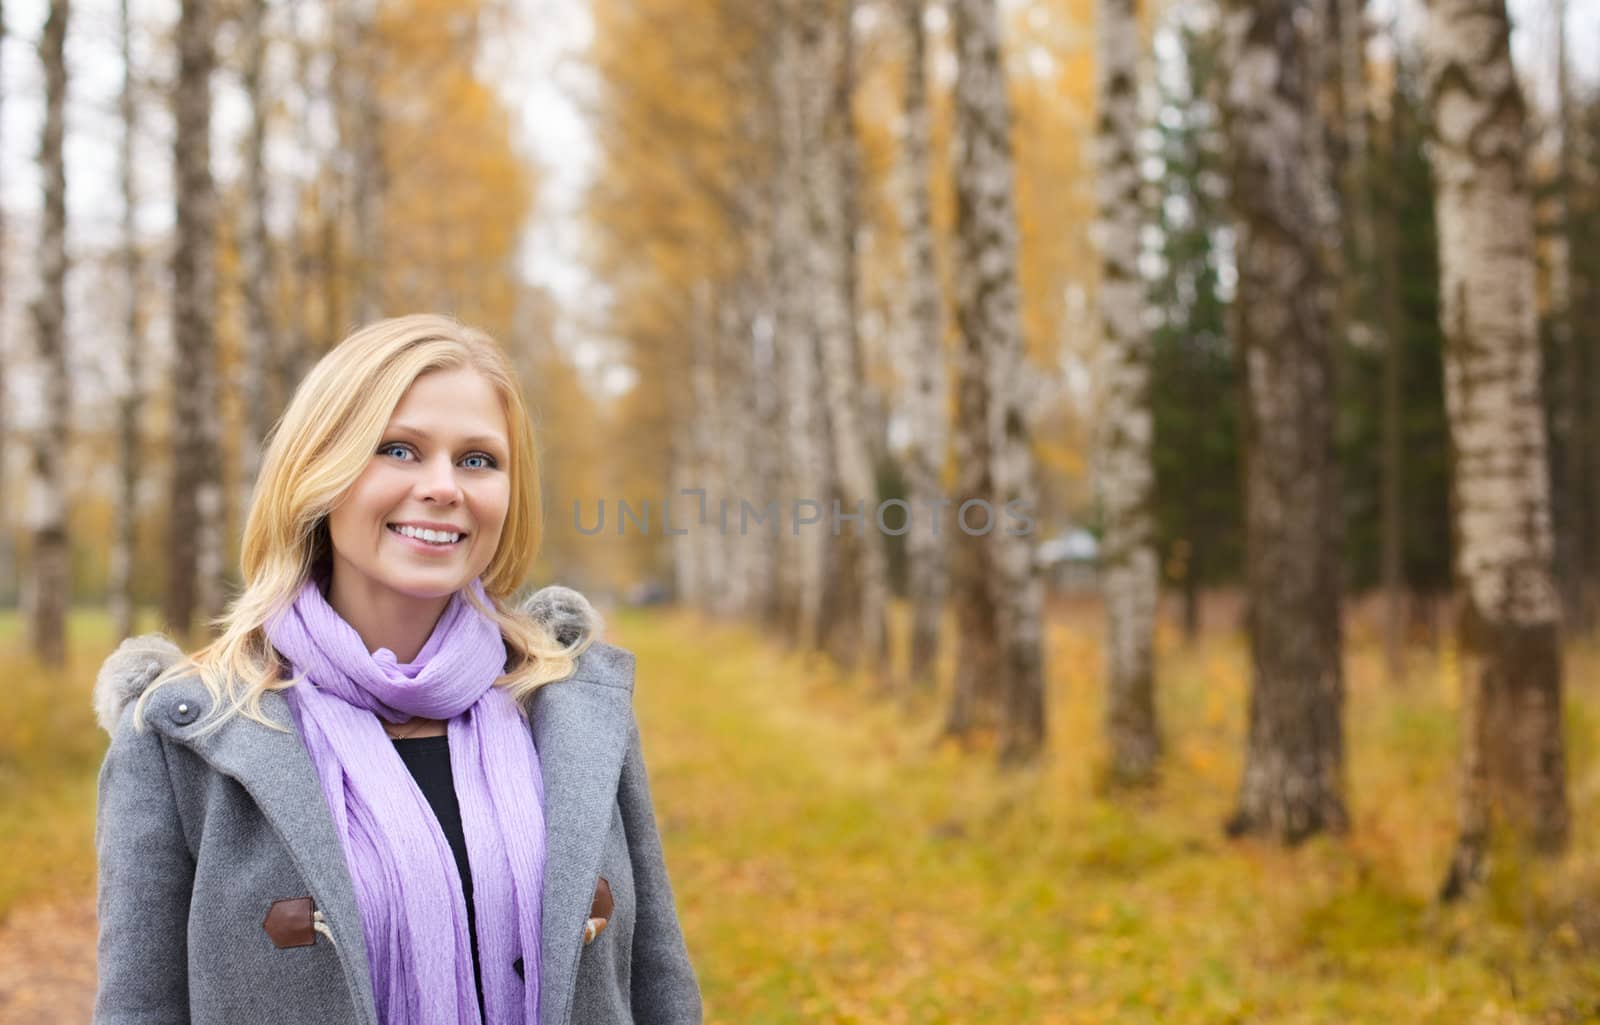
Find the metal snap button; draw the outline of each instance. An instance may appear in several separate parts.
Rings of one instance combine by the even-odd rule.
[[[181,702],[173,709],[169,716],[172,721],[179,725],[187,725],[193,722],[198,716],[198,710],[188,702]]]

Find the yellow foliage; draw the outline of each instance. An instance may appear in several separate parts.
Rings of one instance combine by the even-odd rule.
[[[528,158],[517,150],[509,111],[491,87],[475,75],[480,4],[446,0],[403,0],[383,5],[377,33],[381,51],[378,69],[383,115],[384,180],[382,184],[385,251],[380,255],[384,307],[392,311],[423,309],[447,311],[505,338],[510,331],[518,297],[517,250],[534,197],[535,177]]]

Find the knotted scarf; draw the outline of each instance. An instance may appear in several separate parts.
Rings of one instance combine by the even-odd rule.
[[[539,1006],[540,921],[545,852],[544,787],[531,735],[515,702],[493,682],[503,673],[507,652],[496,624],[455,593],[415,661],[401,665],[387,647],[369,653],[358,632],[328,604],[315,580],[308,580],[291,606],[265,626],[268,639],[302,677],[286,694],[319,779],[345,853],[361,915],[379,1021],[387,1025],[464,1025],[480,1020],[462,882],[452,852],[431,808],[378,720],[400,722],[414,716],[444,719],[472,878],[486,1025],[537,1025]],[[469,585],[484,604],[490,603],[479,579]],[[512,966],[520,957],[526,967],[521,977]]]

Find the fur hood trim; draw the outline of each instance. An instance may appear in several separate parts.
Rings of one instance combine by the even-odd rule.
[[[125,707],[137,698],[167,668],[184,657],[184,652],[170,639],[160,632],[127,638],[103,663],[97,675],[93,693],[93,705],[98,723],[108,733],[113,733]],[[574,647],[586,637],[597,639],[603,630],[603,620],[586,597],[576,590],[558,585],[545,586],[524,600],[520,606],[522,612],[545,624],[562,647]]]

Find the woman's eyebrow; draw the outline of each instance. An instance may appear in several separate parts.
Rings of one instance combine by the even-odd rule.
[[[460,439],[460,444],[495,447],[505,447],[506,443],[504,439],[497,435],[485,435],[479,434],[465,437]],[[428,432],[419,428],[403,423],[390,424],[389,432],[406,434],[424,439],[431,439],[432,435]]]

